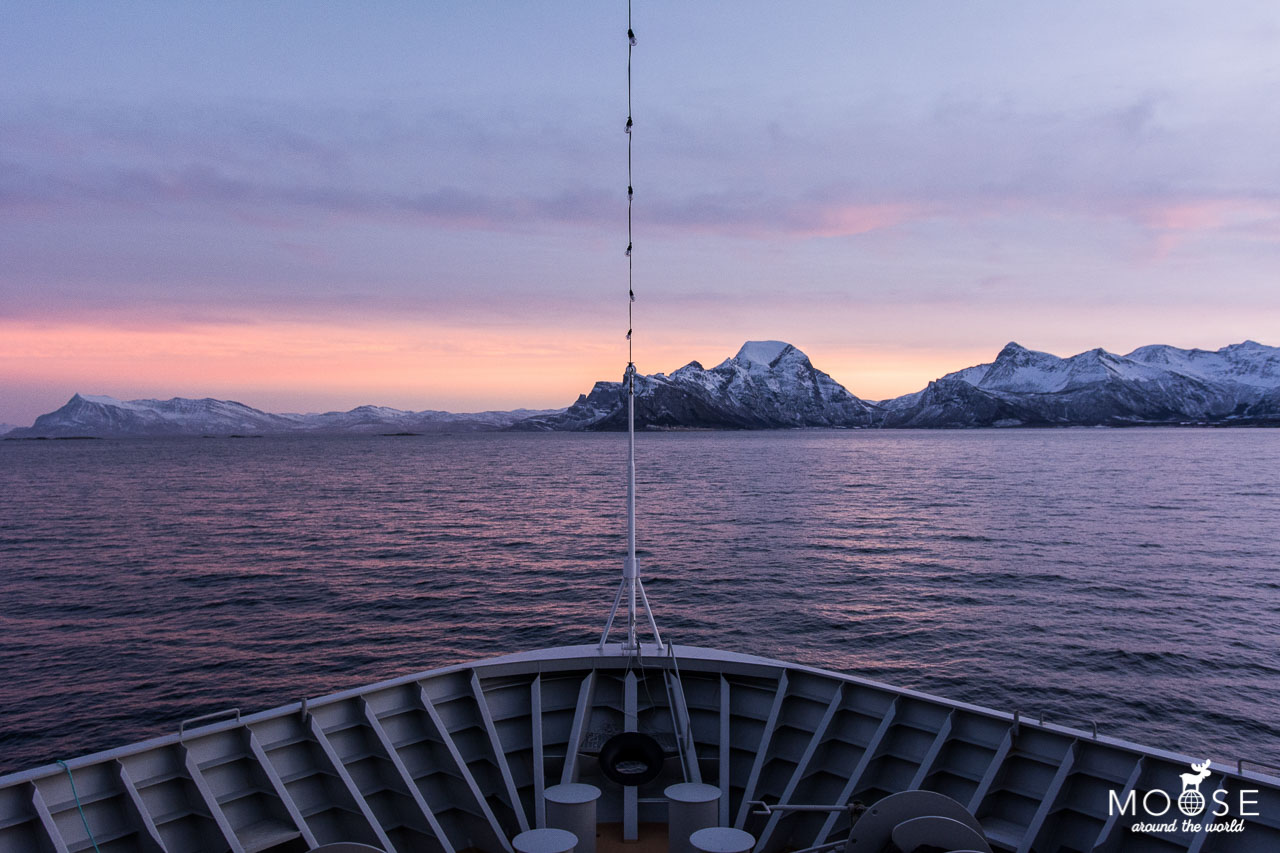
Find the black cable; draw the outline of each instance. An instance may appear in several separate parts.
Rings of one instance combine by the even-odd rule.
[[[632,340],[633,326],[633,304],[635,300],[633,281],[633,262],[632,258],[633,240],[633,224],[632,205],[634,196],[632,162],[633,119],[632,114],[632,50],[636,43],[636,39],[632,25],[632,15],[631,0],[628,0],[627,13],[627,33],[628,41],[627,64],[627,117],[625,129],[628,136],[627,145],[627,169],[628,175],[627,198],[627,223],[628,239],[626,253],[628,268],[628,328],[627,332],[628,352],[628,372],[631,392],[634,396],[634,365]]]

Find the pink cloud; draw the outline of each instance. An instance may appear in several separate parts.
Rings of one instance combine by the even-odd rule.
[[[920,217],[926,212],[922,206],[902,203],[890,204],[838,204],[816,210],[816,224],[806,232],[811,236],[834,237],[861,234],[885,228],[890,228]]]
[[[1158,208],[1151,212],[1151,220],[1155,227],[1172,231],[1205,231],[1256,225],[1263,222],[1273,222],[1280,218],[1280,205],[1251,199],[1231,198],[1197,200],[1171,204]]]
[[[1216,233],[1229,232],[1259,239],[1273,240],[1280,236],[1280,203],[1250,198],[1222,197],[1175,202],[1149,208],[1141,215],[1147,225],[1158,232],[1156,246],[1157,256],[1162,257],[1196,239]]]
[[[735,196],[722,194],[713,196],[704,195],[675,202],[660,200],[650,209],[641,211],[641,220],[646,227],[667,228],[696,232],[749,237],[754,239],[828,237],[850,236],[893,227],[935,212],[933,207],[911,201],[891,202],[860,202],[800,199],[761,195]]]

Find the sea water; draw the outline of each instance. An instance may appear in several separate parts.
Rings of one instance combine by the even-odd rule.
[[[1207,758],[1280,761],[1280,430],[1071,429],[983,431],[803,431],[638,435],[638,549],[642,575],[664,638],[820,666],[1033,717]],[[617,434],[484,434],[0,442],[0,773],[176,731],[180,720],[233,706],[248,712],[437,666],[512,651],[597,641],[617,588],[624,549],[625,439]]]

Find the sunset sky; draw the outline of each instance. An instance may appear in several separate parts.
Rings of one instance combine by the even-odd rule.
[[[275,412],[347,409],[363,403],[460,411],[566,405],[598,379],[618,379],[626,363],[626,2],[0,2],[0,422],[25,425],[78,392],[122,397],[217,396]],[[1122,353],[1151,342],[1212,349],[1249,338],[1280,345],[1280,5],[1273,1],[929,2],[635,2],[636,364],[642,372],[672,371],[692,359],[715,365],[749,339],[789,340],[858,396],[875,399],[911,392],[942,373],[991,359],[1007,340],[1065,356],[1098,346]]]

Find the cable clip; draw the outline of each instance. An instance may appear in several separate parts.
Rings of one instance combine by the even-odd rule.
[[[631,257],[632,253],[632,243],[628,243],[628,246],[626,247],[625,254],[626,257]]]
[[[628,116],[625,127],[625,132],[630,135],[633,125],[633,121],[631,116]]]
[[[630,46],[634,46],[637,44],[637,40],[633,30],[629,28],[627,31],[627,35],[629,42]]]

